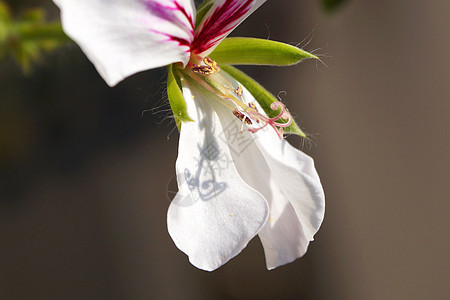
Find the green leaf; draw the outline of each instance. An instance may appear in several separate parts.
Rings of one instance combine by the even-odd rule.
[[[4,2],[0,1],[0,51],[7,49],[6,48],[6,41],[8,33],[8,29],[10,25],[10,18],[11,16],[9,8]]]
[[[45,11],[39,8],[34,8],[36,9],[29,9],[23,12],[20,16],[20,20],[25,22],[36,23],[43,22],[45,18]]]
[[[6,3],[0,0],[0,60],[5,59],[8,54],[12,55],[20,66],[25,74],[30,73],[33,63],[38,62],[41,57],[43,52],[51,50],[71,40],[65,34],[59,22],[45,22],[45,11],[39,8],[26,10],[17,18],[13,18],[9,8]]]
[[[347,0],[321,0],[323,6],[327,11],[331,12],[335,10],[343,4]]]
[[[7,4],[5,2],[1,1],[0,2],[0,23],[3,22],[9,21],[11,17],[11,13],[9,8]]]
[[[181,84],[180,80],[173,67],[173,65],[170,65],[169,68],[167,82],[167,93],[170,105],[173,112],[178,129],[180,130],[181,122],[186,122],[193,121],[188,115],[186,105],[181,89]]]
[[[269,65],[286,66],[298,63],[304,59],[311,58],[319,59],[316,56],[303,50],[288,44],[262,39],[237,37],[239,38],[227,38],[220,43],[210,55],[210,58],[220,64],[234,65],[246,65],[250,64],[255,65]]]
[[[10,51],[12,55],[16,60],[18,64],[22,67],[22,71],[26,74],[30,74],[32,69],[32,63],[38,61],[40,57],[40,51],[39,47],[35,44],[31,43],[12,43]]]
[[[20,28],[20,36],[22,40],[31,41],[52,41],[60,43],[71,41],[71,39],[63,32],[62,25],[58,22],[53,23],[37,24],[24,24],[18,28]]]
[[[13,25],[15,26],[11,26],[7,38],[9,51],[21,67],[25,74],[29,74],[32,69],[33,64],[39,61],[43,52],[51,50],[70,40],[63,31],[60,23],[41,23],[39,20],[36,24],[30,21],[18,22]],[[33,14],[37,18],[39,14],[36,9],[30,16],[31,19]]]
[[[273,110],[269,107],[273,102],[280,101],[258,83],[241,71],[231,66],[226,66],[221,66],[222,70],[223,70],[230,75],[244,86],[252,95],[260,105],[263,109],[266,114],[270,117],[275,117],[279,114],[280,110]],[[284,128],[285,133],[295,134],[304,137],[306,137],[305,133],[301,130],[295,122],[294,119],[292,123],[289,127]]]

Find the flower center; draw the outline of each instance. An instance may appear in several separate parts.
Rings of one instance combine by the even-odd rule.
[[[187,80],[192,79],[210,92],[218,96],[226,106],[230,108],[233,115],[237,118],[242,121],[241,128],[242,133],[245,124],[248,132],[255,133],[268,126],[274,129],[280,139],[283,139],[284,129],[292,124],[292,117],[282,102],[278,101],[274,102],[269,107],[274,111],[281,110],[276,117],[270,118],[259,111],[255,103],[247,103],[244,98],[244,92],[241,86],[234,87],[232,83],[221,74],[219,65],[209,57],[204,57],[200,64],[190,63],[185,70],[181,72]],[[188,71],[186,74],[184,71]]]

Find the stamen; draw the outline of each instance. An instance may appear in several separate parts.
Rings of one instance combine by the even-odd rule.
[[[214,73],[214,72],[211,67],[207,66],[200,65],[194,64],[193,65],[192,71],[195,73],[206,75],[209,75]]]
[[[250,108],[255,111],[255,112],[259,114],[258,110],[255,104],[250,102],[251,103],[248,103],[249,108]],[[256,123],[260,123],[259,119],[255,118],[257,119],[255,119]]]
[[[210,75],[216,73],[220,71],[220,68],[217,63],[210,58],[209,57],[205,57],[202,61],[206,64],[205,65],[201,65],[193,64],[192,71],[195,73],[206,75]]]
[[[220,71],[220,68],[217,63],[210,58],[209,57],[205,57],[203,60],[204,63],[208,66],[212,68],[215,72],[215,73]]]
[[[237,86],[239,87],[234,91],[237,96],[241,97],[243,92],[243,90],[241,86]]]
[[[253,123],[250,118],[249,118],[244,114],[238,110],[236,109],[234,110],[233,111],[233,115],[235,116],[242,121],[249,125],[252,125]]]
[[[272,127],[275,131],[280,139],[283,139],[284,129],[292,124],[292,117],[284,104],[279,101],[273,102],[269,107],[274,110],[282,109],[275,118],[270,118],[258,111],[257,106],[253,103],[246,104],[243,98],[243,89],[241,85],[235,88],[232,85],[226,78],[219,73],[220,69],[217,63],[208,57],[203,58],[203,65],[192,64],[192,72],[201,75],[196,75],[192,74],[201,85],[224,100],[224,104],[231,108],[234,116],[242,121],[241,126],[241,133],[244,125],[254,125],[247,129],[250,133],[255,133],[268,126]],[[208,76],[201,76],[203,75],[210,75]],[[184,75],[190,77],[186,74]]]

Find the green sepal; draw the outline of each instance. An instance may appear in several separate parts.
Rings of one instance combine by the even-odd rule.
[[[280,112],[280,110],[272,110],[270,106],[273,102],[280,101],[258,83],[247,75],[241,71],[231,66],[223,65],[220,67],[245,87],[252,95],[260,105],[268,116],[272,118],[277,116]],[[288,127],[284,128],[284,133],[295,134],[306,138],[306,135],[299,127],[293,119],[292,124]],[[282,119],[278,120],[282,122]]]
[[[251,38],[236,37],[232,38],[227,38],[222,41],[209,56],[220,65],[224,64],[229,65],[267,65],[286,66],[298,63],[304,59],[311,58],[319,59],[318,57],[294,46],[279,42],[263,39]]]
[[[180,80],[173,67],[171,64],[168,71],[167,86],[167,92],[169,103],[173,112],[175,119],[176,124],[179,131],[181,128],[181,122],[186,122],[193,121],[188,115],[185,101],[182,93]]]

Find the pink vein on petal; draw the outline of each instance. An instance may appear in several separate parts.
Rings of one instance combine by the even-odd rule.
[[[216,8],[212,15],[207,18],[199,31],[195,33],[194,40],[191,46],[191,51],[197,54],[200,54],[205,51],[214,46],[227,34],[237,26],[240,20],[251,8],[254,0],[248,0],[244,1],[240,0],[225,0],[224,3]]]
[[[170,22],[171,23],[179,25],[182,28],[188,31],[193,37],[194,33],[194,22],[192,16],[187,12],[185,8],[178,3],[177,0],[171,0],[174,6],[170,6],[164,5],[159,2],[155,0],[141,0],[144,4],[151,14],[159,18]],[[160,32],[152,29],[151,31],[158,33],[163,34],[170,37],[174,40],[180,42],[180,45],[188,45],[191,43],[186,40],[166,34]],[[186,20],[183,20],[177,12],[180,12],[181,14]],[[187,21],[187,23],[183,21]]]
[[[171,0],[173,6],[164,5],[156,0],[141,0],[151,14],[159,18],[170,22],[171,23],[179,25],[182,28],[189,31],[190,34],[193,38],[194,34],[194,22],[192,16],[188,13],[184,7],[177,2],[177,0]],[[184,46],[187,48],[184,52],[189,53],[190,51],[189,47],[192,41],[153,29],[150,29],[151,32],[168,37],[164,42],[177,42],[179,46]],[[181,17],[178,13],[177,12],[181,13]],[[185,20],[182,20],[184,16]],[[188,25],[187,23],[182,21],[187,21]],[[150,24],[153,26],[155,24]]]
[[[194,23],[191,15],[188,14],[184,7],[183,7],[175,0],[173,2],[176,7],[186,18],[190,24],[191,26],[191,31],[193,34],[194,28]]]
[[[168,37],[168,39],[162,41],[167,42],[176,42],[180,45],[178,46],[185,46],[186,48],[185,52],[188,53],[190,53],[190,42],[187,40],[182,38],[176,37],[166,33],[161,32],[151,29],[152,32]]]

